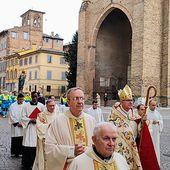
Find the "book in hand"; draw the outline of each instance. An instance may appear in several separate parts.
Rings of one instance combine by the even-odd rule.
[[[36,107],[34,110],[29,116],[30,119],[36,119],[38,115],[38,113],[42,112]]]

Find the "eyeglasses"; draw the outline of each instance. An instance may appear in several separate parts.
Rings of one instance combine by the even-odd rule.
[[[70,99],[74,100],[72,101],[84,101],[86,99],[83,97],[75,97]]]

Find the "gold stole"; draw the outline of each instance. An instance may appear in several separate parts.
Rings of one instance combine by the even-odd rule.
[[[74,144],[81,144],[85,146],[89,145],[88,144],[87,132],[86,129],[85,122],[84,118],[75,119],[71,118],[69,118],[70,126],[71,126],[71,130],[74,142]]]
[[[112,163],[104,164],[103,164],[95,160],[93,160],[94,168],[94,170],[118,170],[116,163],[115,159]]]

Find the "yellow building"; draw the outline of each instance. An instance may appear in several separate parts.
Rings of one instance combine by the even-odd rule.
[[[18,79],[22,71],[22,70],[26,71],[26,78],[25,82],[24,91],[32,91],[34,90],[42,92],[45,95],[53,94],[56,96],[58,96],[65,91],[67,83],[65,77],[65,71],[67,71],[67,65],[64,60],[63,43],[63,39],[57,34],[53,32],[49,35],[43,33],[43,16],[45,12],[38,11],[30,9],[21,15],[22,21],[22,26],[16,26],[12,28],[4,30],[0,32],[0,81],[1,89],[11,91],[18,90]]]
[[[16,91],[17,89],[18,83],[19,67],[19,63],[18,54],[14,54],[9,56],[8,56],[5,58],[6,62],[6,82],[5,80],[6,84],[6,90],[11,91]]]
[[[66,89],[67,83],[65,73],[67,70],[67,65],[64,58],[64,52],[56,51],[58,50],[46,49],[38,49],[34,50],[30,50],[19,53],[19,73],[20,73],[25,70],[26,74],[26,78],[24,87],[23,91],[26,92],[35,91],[39,91],[45,95],[51,95],[60,96]]]

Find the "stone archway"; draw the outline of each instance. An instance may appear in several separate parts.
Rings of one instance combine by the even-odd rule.
[[[111,94],[112,98],[116,98],[117,90],[123,87],[128,81],[130,73],[131,62],[132,30],[131,25],[128,18],[127,17],[124,12],[117,8],[111,8],[113,9],[105,18],[101,24],[98,30],[96,41],[95,58],[95,75],[93,83],[93,90],[94,94],[98,93],[102,94],[106,92]]]

